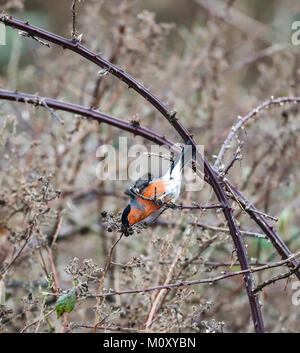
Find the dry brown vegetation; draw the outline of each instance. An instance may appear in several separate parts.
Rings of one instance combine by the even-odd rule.
[[[231,274],[240,270],[239,253],[235,248],[222,209],[168,209],[156,223],[146,229],[138,227],[132,236],[120,239],[120,215],[128,201],[124,191],[132,181],[124,180],[98,180],[95,173],[100,159],[95,155],[99,145],[110,144],[118,149],[119,136],[128,136],[129,146],[139,143],[149,147],[153,143],[145,138],[77,114],[55,111],[64,124],[59,123],[48,105],[0,100],[0,330],[4,332],[89,332],[95,328],[100,332],[253,332],[253,323],[243,276]],[[5,14],[77,41],[135,78],[172,110],[176,110],[178,119],[188,130],[199,145],[204,145],[206,158],[213,167],[223,143],[234,125],[250,114],[249,118],[234,136],[221,161],[215,165],[216,172],[237,187],[263,214],[263,218],[282,239],[293,254],[298,254],[300,246],[299,101],[300,93],[299,48],[290,44],[290,23],[300,9],[296,0],[287,1],[284,9],[279,1],[224,1],[225,9],[218,11],[219,1],[189,1],[183,6],[181,1],[166,1],[154,6],[152,1],[105,1],[87,0],[76,4],[76,22],[72,24],[71,0],[66,6],[57,1],[57,7],[21,1],[1,1]],[[183,144],[182,138],[148,101],[113,75],[73,52],[42,39],[24,36],[7,26],[7,46],[0,46],[0,89],[22,92],[78,104],[150,129],[170,141]],[[298,280],[290,266],[292,262],[279,255],[265,232],[247,213],[247,207],[223,184],[244,242],[256,285],[263,283],[264,287],[253,288],[262,307],[264,324],[266,332],[299,332],[300,307],[292,304],[293,284]],[[183,187],[180,201],[185,205],[211,205],[219,202],[208,182],[200,192],[186,192]],[[73,310],[57,318],[55,304],[59,298],[69,304],[76,301]],[[44,24],[33,10],[48,14]],[[197,280],[204,283],[186,285]]]

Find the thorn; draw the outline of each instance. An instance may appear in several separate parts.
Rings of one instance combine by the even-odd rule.
[[[169,121],[171,122],[175,122],[177,120],[176,116],[177,112],[175,111],[171,111],[169,115]]]
[[[29,25],[29,22],[27,21],[24,23],[27,25]]]

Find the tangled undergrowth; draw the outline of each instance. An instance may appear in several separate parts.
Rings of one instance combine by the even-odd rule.
[[[128,147],[140,144],[150,149],[152,142],[144,138],[76,114],[53,110],[43,104],[19,103],[0,100],[0,328],[2,332],[89,332],[94,329],[105,332],[251,332],[253,327],[243,276],[230,274],[240,271],[239,258],[221,208],[206,209],[199,207],[219,203],[210,185],[204,182],[201,191],[182,191],[180,201],[183,205],[199,205],[193,209],[168,209],[157,222],[147,227],[137,226],[129,237],[121,237],[120,216],[128,201],[124,191],[133,181],[127,180],[98,180],[99,163],[107,169],[112,160],[99,155],[99,146],[112,145],[120,153],[119,137],[128,136]],[[237,15],[248,9],[245,1],[240,9],[234,1],[221,16],[200,6],[203,1],[190,2],[192,15],[188,24],[178,21],[175,15],[181,10],[171,7],[175,23],[165,23],[146,7],[150,3],[131,0],[106,2],[91,0],[76,4],[75,29],[72,25],[71,0],[62,15],[69,20],[60,29],[60,34],[86,46],[135,78],[171,109],[177,111],[177,117],[192,134],[196,142],[204,147],[207,159],[222,175],[233,183],[255,206],[278,233],[293,254],[298,254],[300,245],[299,200],[299,109],[297,100],[273,102],[277,97],[300,97],[299,49],[268,34],[271,28],[257,15],[259,6],[257,1],[252,9],[266,32],[260,36],[241,23],[237,28],[231,10]],[[183,142],[176,132],[149,103],[105,69],[96,66],[70,50],[19,35],[18,31],[7,28],[8,45],[0,49],[1,61],[0,88],[71,102],[121,118],[136,127],[146,127],[179,144]],[[264,233],[248,215],[247,210],[231,192],[226,190],[237,224],[240,230],[254,274],[256,285],[263,283],[257,290],[267,332],[299,332],[300,309],[292,301],[297,279],[282,260]],[[3,10],[34,25],[34,15],[19,1],[6,1]],[[224,141],[234,126],[252,112],[252,116],[236,133],[219,161],[217,157]],[[117,175],[127,173],[128,164],[117,162]],[[282,13],[282,8],[276,5],[271,11],[275,23]],[[272,100],[264,109],[255,110],[263,101]],[[53,18],[58,15],[53,8]],[[287,272],[287,277],[277,277]]]

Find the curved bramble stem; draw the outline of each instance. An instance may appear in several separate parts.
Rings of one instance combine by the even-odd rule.
[[[81,106],[47,98],[42,98],[50,108],[63,110],[92,118],[101,121],[147,138],[155,142],[166,145],[171,144],[163,138],[149,130],[138,126],[133,126],[129,123],[94,110],[88,109]],[[208,180],[215,191],[223,209],[228,225],[231,234],[237,251],[242,270],[251,268],[250,267],[245,248],[240,231],[236,225],[233,215],[233,211],[230,206],[228,199],[222,187],[222,181],[213,171],[207,161],[204,166],[205,170],[205,174],[209,176]],[[255,326],[256,332],[264,332],[263,322],[260,308],[257,297],[252,294],[252,289],[254,286],[253,278],[251,273],[247,273],[244,277],[245,282]],[[37,105],[41,105],[41,98],[37,96],[16,92],[6,91],[0,89],[0,98],[15,101]],[[195,140],[191,140],[195,148],[196,148]]]
[[[135,135],[143,137],[157,144],[166,146],[173,149],[178,150],[177,146],[162,136],[145,127],[137,126],[133,125],[133,124],[93,109],[87,108],[83,106],[49,98],[19,92],[0,89],[0,99],[31,104],[37,106],[43,106],[45,109],[45,103],[48,108],[69,112],[93,119],[99,122],[105,123],[129,132]]]
[[[0,89],[0,99],[2,99],[36,105],[40,105],[40,101],[44,99],[44,101],[51,108],[68,112],[84,116],[111,125],[145,138],[159,145],[164,145],[178,151],[178,147],[174,143],[146,128],[141,126],[134,126],[130,123],[124,121],[115,117],[104,114],[96,110],[92,110],[79,105],[47,98],[44,98],[15,91],[16,92]],[[259,226],[268,237],[279,254],[283,259],[287,259],[291,255],[290,251],[275,231],[257,211],[255,207],[249,202],[235,186],[226,181],[225,185],[229,184],[230,188],[243,206],[245,210],[250,216]],[[290,263],[292,268],[297,266],[297,260]],[[299,280],[300,278],[300,270],[295,273]]]
[[[176,117],[176,113],[172,111],[157,98],[147,89],[132,77],[108,61],[78,43],[72,41],[39,28],[31,25],[27,22],[23,22],[7,16],[1,15],[0,20],[10,27],[17,28],[30,34],[69,49],[84,57],[105,69],[109,72],[123,81],[131,88],[132,88],[142,96],[158,110],[169,122],[182,138],[186,144],[189,141],[199,155],[196,143],[190,133],[181,123]],[[204,156],[202,156],[204,166],[205,180],[210,184],[222,206],[223,212],[229,228],[237,253],[242,270],[250,269],[250,265],[248,260],[245,246],[240,232],[234,218],[233,211],[230,205],[228,197],[225,192],[224,187],[224,183],[218,174],[210,165]],[[264,332],[264,325],[260,305],[256,296],[252,292],[254,285],[252,273],[248,273],[243,276],[250,304],[255,330],[257,332]]]
[[[300,104],[300,97],[281,97],[274,99],[272,96],[270,99],[262,103],[255,108],[249,113],[243,117],[240,117],[239,121],[232,128],[230,132],[223,143],[214,165],[215,168],[219,167],[220,164],[225,154],[225,153],[233,138],[242,127],[251,119],[257,116],[259,112],[272,106],[281,106],[284,104],[289,103]]]
[[[2,14],[0,20],[8,26],[19,29],[30,34],[44,39],[62,47],[67,48],[86,58],[90,61],[96,64],[120,79],[142,96],[167,118],[173,125],[176,121],[176,112],[170,110],[148,90],[129,75],[111,63],[79,44],[65,38],[29,24],[28,21],[23,22],[6,15]],[[283,259],[286,259],[291,253],[279,236],[263,218],[255,214],[256,209],[252,204],[251,208],[245,208],[250,217],[254,220],[270,239],[278,252]],[[167,139],[153,136],[154,133],[150,131],[150,136],[146,133],[150,130],[143,132],[145,138],[160,144],[164,144],[169,146]],[[239,190],[229,183],[231,188],[241,203],[250,204],[250,203]],[[270,100],[263,103],[243,118],[247,120],[256,115],[256,110],[260,111],[270,104]],[[287,102],[300,101],[300,97],[282,97],[275,100],[274,104],[280,104],[284,101]],[[175,128],[184,139],[190,134],[183,126],[179,127],[175,124]],[[123,126],[124,122],[119,119],[119,123],[113,120],[110,121],[110,124],[131,132],[133,132]],[[300,270],[296,274],[300,280]],[[89,116],[89,115],[78,112],[80,115]],[[138,129],[136,135],[140,135]],[[205,181],[210,182],[206,177]],[[205,161],[206,165],[209,163]]]
[[[272,226],[268,224],[266,220],[263,216],[256,212],[257,211],[253,204],[248,201],[243,195],[234,185],[227,181],[225,184],[227,189],[228,185],[229,185],[230,190],[233,191],[235,196],[242,205],[251,218],[252,218],[271,241],[274,247],[283,260],[287,259],[291,256],[291,252],[283,241],[278,235]],[[288,261],[288,265],[292,268],[296,269],[295,274],[300,281],[300,271],[298,267],[298,263],[296,260]]]
[[[31,24],[27,21],[24,22],[16,19],[11,16],[1,14],[0,17],[0,21],[13,28],[21,30],[33,36],[38,37],[62,47],[64,49],[68,49],[84,57],[90,61],[101,67],[111,74],[118,78],[141,95],[167,118],[171,120],[175,113],[169,109],[147,89],[141,84],[128,74],[107,60],[106,60],[99,55],[93,52],[77,42],[63,37],[40,28]]]

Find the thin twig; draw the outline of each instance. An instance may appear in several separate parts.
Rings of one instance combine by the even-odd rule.
[[[43,317],[38,319],[35,321],[27,325],[19,331],[21,332],[19,333],[24,333],[28,328],[37,324],[43,320],[44,320],[56,310],[55,306],[54,308],[50,310],[47,314],[43,315]]]
[[[40,44],[44,46],[46,46],[50,48],[50,47],[49,43],[43,41],[38,38],[34,37],[36,36],[30,35],[26,32],[20,30],[19,32],[19,36],[20,35],[24,37],[28,37],[31,38],[36,41]]]
[[[256,210],[253,210],[253,212],[263,216],[264,217],[271,219],[277,222],[278,220],[279,219],[275,217],[268,214],[267,213]]]
[[[172,123],[176,122],[176,112],[171,111],[158,99],[148,90],[142,85],[126,73],[94,53],[82,46],[67,39],[51,33],[35,26],[29,25],[28,21],[24,22],[14,19],[12,16],[0,15],[0,21],[11,27],[20,29],[27,32],[54,43],[64,48],[67,48],[75,52],[105,69],[109,72],[117,77],[127,84],[143,97],[168,119]],[[252,205],[251,209],[247,209],[246,211],[250,216],[255,221],[271,240],[277,251],[283,259],[287,258],[291,253],[279,236],[260,215],[256,215],[253,211],[257,209]],[[233,190],[236,197],[238,197],[241,203],[250,203],[232,184],[228,183]],[[149,139],[156,142],[156,143],[169,145],[169,141],[164,136],[161,140],[157,135],[154,139],[148,135]],[[181,136],[185,139],[188,133],[184,128],[179,126],[179,129],[175,127]],[[122,129],[121,123],[119,122],[112,121],[109,123]],[[300,270],[296,274],[300,280]],[[123,126],[123,130],[129,131],[129,129]],[[209,182],[209,177],[205,177],[205,181]],[[143,136],[140,131],[137,131],[139,135]],[[296,266],[296,262],[290,265],[292,266]],[[205,164],[210,165],[205,160]],[[89,116],[86,113],[82,115]]]
[[[73,0],[72,7],[71,5],[72,19],[72,32],[71,37],[72,35],[72,41],[77,42],[78,42],[78,37],[76,29],[76,4],[78,0]]]
[[[240,117],[238,122],[232,127],[230,132],[223,143],[214,165],[215,168],[219,166],[223,158],[225,153],[233,138],[242,127],[251,119],[257,116],[257,114],[263,110],[268,108],[272,106],[281,106],[286,103],[300,103],[300,97],[280,97],[275,100],[272,96],[270,99],[260,104],[249,113],[243,117]]]
[[[228,233],[230,232],[228,228],[219,227],[210,225],[204,223],[196,222],[198,223],[193,223],[195,224],[199,227],[205,229],[210,229],[216,231],[224,232]],[[266,238],[264,234],[260,233],[243,230],[241,230],[241,234],[254,237],[265,239]]]
[[[123,233],[122,232],[120,236],[117,240],[112,246],[109,253],[107,263],[104,270],[102,277],[100,280],[98,289],[98,293],[101,293],[102,291],[104,281],[107,273],[110,267],[111,263],[112,255],[115,248],[121,239],[123,235]],[[96,332],[98,324],[99,324],[99,315],[98,311],[101,303],[101,296],[99,296],[99,298],[97,300],[95,314],[94,328],[94,332]]]
[[[251,55],[244,59],[239,61],[232,64],[228,67],[223,70],[222,73],[225,73],[239,70],[246,65],[250,64],[261,59],[267,57],[265,56],[270,56],[280,51],[290,49],[291,45],[286,43],[282,44],[280,44],[276,43],[271,45],[266,48]]]
[[[163,206],[167,208],[177,209],[181,210],[190,209],[188,210],[194,209],[198,210],[219,209],[223,207],[221,204],[201,205],[197,205],[199,204],[195,203],[192,205],[185,205],[179,204],[179,205],[172,202],[165,202],[156,196],[156,192],[155,191],[155,196],[152,198],[145,197],[145,196],[139,193],[132,188],[129,190],[138,197],[144,200],[150,201],[155,203],[159,206]]]
[[[177,288],[181,287],[207,283],[211,284],[225,279],[241,275],[244,275],[249,273],[253,273],[281,266],[286,265],[291,261],[295,259],[300,257],[300,252],[296,252],[298,253],[292,255],[289,259],[282,260],[274,263],[269,263],[265,265],[257,267],[239,271],[233,272],[228,272],[225,274],[214,277],[189,281],[181,281],[177,283],[152,287],[148,288],[130,290],[118,291],[112,291],[108,293],[92,294],[87,295],[88,298],[102,297],[106,297],[118,295],[133,294],[145,293],[157,290]],[[294,273],[296,270],[294,268]]]
[[[40,101],[41,99],[45,101],[47,105],[51,108],[68,112],[78,115],[91,118],[99,122],[103,122],[129,132],[135,135],[143,137],[151,141],[160,145],[164,145],[178,152],[178,146],[160,135],[147,128],[140,126],[135,126],[128,122],[115,117],[103,113],[97,110],[92,109],[79,105],[53,99],[45,97],[40,97],[16,91],[12,91],[0,89],[0,99],[2,99],[35,105],[40,105]]]
[[[60,232],[63,220],[63,218],[61,214],[59,214],[58,219],[56,224],[54,233],[52,237],[52,241],[50,247],[52,249],[56,243],[59,233]]]
[[[21,254],[24,249],[29,242],[31,238],[34,233],[34,228],[36,221],[34,218],[30,223],[28,228],[26,231],[26,236],[25,240],[23,244],[19,249],[7,266],[1,271],[0,275],[0,279],[2,279],[5,275],[9,269],[15,262]]]
[[[279,275],[275,276],[268,280],[267,280],[260,284],[256,286],[256,287],[253,291],[253,293],[257,293],[267,286],[278,281],[283,279],[288,278],[292,275],[299,269],[300,269],[300,262],[297,266],[289,271]]]
[[[51,115],[55,117],[61,124],[64,124],[63,118],[62,120],[47,104],[45,98],[44,98],[40,100],[41,104],[49,111]]]
[[[118,326],[114,327],[103,325],[99,325],[95,328],[98,330],[119,331],[123,332],[138,333],[156,333],[152,330],[147,330],[137,329],[122,327]],[[83,328],[94,329],[94,326],[82,324],[73,323],[72,328],[74,329],[79,328]]]
[[[7,24],[18,28],[25,29],[30,33],[36,35],[37,31],[39,36],[62,46],[70,49],[85,57],[106,69],[126,83],[132,88],[145,98],[157,109],[163,114],[183,139],[186,144],[189,140],[197,152],[196,144],[188,130],[179,122],[175,116],[175,112],[170,111],[162,102],[155,97],[152,93],[126,73],[102,58],[98,55],[91,55],[91,52],[77,43],[75,46],[63,38],[52,34],[48,32],[29,25],[28,22],[24,24],[20,21],[3,16],[0,19]],[[223,186],[219,177],[215,170],[209,165],[208,161],[204,158],[204,165],[205,179],[212,187],[223,207],[223,212],[227,221],[233,241],[237,250],[239,260],[243,269],[249,268],[249,264],[245,247],[238,228],[235,221],[232,210],[229,203],[228,198],[223,189]],[[257,298],[251,294],[251,289],[253,285],[253,280],[251,274],[244,276],[247,291],[251,308],[256,332],[264,332],[262,317],[260,307]]]
[[[153,319],[158,307],[160,302],[164,296],[167,289],[162,289],[156,297],[152,305],[146,322],[145,325],[146,330],[150,330],[149,329],[152,323]],[[164,286],[168,285],[172,279],[174,270],[178,260],[182,253],[183,249],[180,247],[178,250],[176,255],[170,267],[166,278],[164,282]]]
[[[233,192],[235,196],[243,206],[245,210],[250,216],[258,225],[261,229],[271,241],[274,247],[283,260],[288,259],[292,255],[290,251],[286,245],[280,237],[276,232],[273,227],[268,224],[265,218],[256,212],[257,211],[253,204],[250,203],[237,188],[228,181],[226,183],[226,187],[230,188],[231,192]],[[294,260],[287,263],[291,268],[295,268],[299,264]],[[299,270],[294,273],[300,281],[300,272]]]
[[[239,150],[235,152],[231,160],[225,168],[223,172],[222,171],[222,175],[227,175],[229,171],[233,166],[235,162],[235,161],[240,160],[241,160],[241,155]]]

